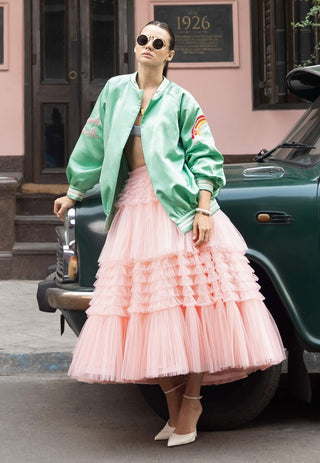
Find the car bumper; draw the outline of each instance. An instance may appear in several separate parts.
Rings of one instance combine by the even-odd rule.
[[[50,306],[51,307],[56,309],[74,311],[85,311],[88,309],[92,296],[92,292],[76,291],[70,291],[55,287],[56,288],[47,288],[47,299]]]

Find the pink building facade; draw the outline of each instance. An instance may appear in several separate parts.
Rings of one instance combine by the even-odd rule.
[[[239,66],[232,68],[189,68],[172,68],[168,75],[169,79],[188,89],[200,103],[213,130],[217,145],[224,154],[253,154],[263,147],[269,148],[278,142],[302,113],[300,109],[277,110],[257,110],[253,109],[252,60],[250,5],[250,0],[238,0],[238,30]],[[8,5],[8,39],[7,43],[8,63],[8,69],[0,70],[1,93],[0,120],[0,156],[23,156],[25,151],[24,145],[25,131],[24,72],[25,45],[24,36],[24,0],[10,0],[1,4]],[[153,3],[148,0],[135,0],[135,33],[137,34],[146,22],[153,18],[152,13]],[[172,4],[178,3],[173,0]]]
[[[5,219],[0,226],[2,238],[0,245],[0,278],[25,277],[22,268],[25,261],[18,259],[20,241],[17,241],[16,221],[17,211],[17,195],[31,194],[58,194],[64,188],[52,191],[52,185],[66,185],[63,167],[55,167],[48,173],[48,169],[41,160],[37,165],[37,155],[45,145],[45,132],[48,122],[42,124],[39,114],[47,103],[51,105],[44,115],[54,113],[54,104],[58,105],[56,110],[65,127],[71,124],[73,111],[69,103],[76,93],[67,94],[66,87],[70,84],[77,85],[89,101],[93,101],[103,85],[101,76],[91,82],[85,66],[91,61],[89,54],[91,50],[86,30],[91,7],[96,9],[99,2],[61,1],[41,2],[48,6],[43,12],[40,0],[8,0],[0,3],[2,27],[2,64],[0,61],[0,185],[1,191],[0,208]],[[254,57],[252,0],[230,0],[236,14],[233,18],[234,45],[237,56],[237,65],[199,66],[195,63],[176,66],[172,64],[167,77],[189,90],[199,102],[212,129],[217,145],[221,152],[230,158],[237,155],[253,156],[262,148],[270,148],[280,141],[304,110],[299,105],[283,106],[279,110],[274,106],[258,108],[254,101],[254,86],[253,77]],[[110,3],[115,10],[113,21],[115,42],[114,46],[128,56],[125,64],[118,63],[109,73],[133,72],[134,67],[133,50],[136,36],[146,22],[152,20],[155,5],[185,5],[189,7],[226,3],[218,0],[190,1],[120,0]],[[50,46],[50,40],[45,35],[49,29],[49,14],[57,15],[58,10],[63,23],[72,31],[64,36],[67,60],[71,57],[77,41],[82,40],[81,48],[77,53],[80,69],[66,65],[67,78],[60,86],[54,87],[59,81],[57,77],[45,79],[43,75],[36,87],[37,78],[34,70]],[[64,147],[67,158],[70,154],[73,141]],[[109,12],[101,10],[104,20],[109,21]],[[31,211],[23,210],[20,215],[31,215]],[[25,184],[34,186],[33,190],[24,189]],[[37,149],[33,141],[40,135]],[[47,42],[41,46],[43,34]],[[46,100],[42,99],[46,91],[49,95]],[[80,129],[83,120],[78,116]],[[96,72],[103,72],[101,65]],[[24,244],[24,256],[28,253]],[[43,21],[48,23],[43,30]],[[34,272],[31,277],[39,277]],[[62,96],[58,98],[58,91]]]
[[[6,3],[0,2],[0,6],[2,5],[7,6],[6,11],[7,17],[4,23],[5,42],[4,46],[7,54],[7,65],[5,69],[0,69],[0,91],[1,95],[0,116],[0,156],[22,156],[24,153],[24,54],[24,9],[23,0],[12,0]]]

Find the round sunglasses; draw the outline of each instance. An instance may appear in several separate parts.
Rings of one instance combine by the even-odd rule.
[[[159,50],[166,46],[167,46],[165,41],[161,38],[150,36],[144,34],[140,34],[136,39],[138,45],[143,46],[147,45],[151,38],[153,39],[152,41],[152,45],[155,50]]]

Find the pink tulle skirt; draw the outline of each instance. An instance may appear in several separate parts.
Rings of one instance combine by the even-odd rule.
[[[142,166],[131,173],[117,203],[117,210],[99,259],[99,267],[92,300],[87,312],[88,318],[80,334],[68,374],[83,382],[117,382],[158,383],[158,378],[187,374],[191,372],[205,372],[202,384],[220,384],[240,379],[259,369],[265,369],[282,361],[285,355],[278,330],[264,303],[256,277],[245,256],[246,245],[242,237],[223,212],[219,210],[212,217],[212,236],[209,244],[196,248],[193,243],[192,231],[183,235],[168,216],[155,195],[146,167]]]

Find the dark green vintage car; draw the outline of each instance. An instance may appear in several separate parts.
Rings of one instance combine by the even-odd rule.
[[[288,86],[294,93],[313,103],[308,110],[279,145],[270,151],[262,150],[252,163],[225,165],[227,185],[221,192],[218,199],[222,209],[230,218],[243,235],[248,245],[247,255],[258,277],[267,305],[277,324],[288,353],[287,363],[289,384],[296,395],[306,400],[311,398],[310,382],[303,355],[304,351],[320,352],[320,303],[319,299],[320,267],[320,212],[319,191],[320,169],[320,85],[320,67],[296,68],[287,75]],[[97,260],[105,240],[103,229],[105,219],[102,208],[99,188],[95,187],[86,194],[85,199],[69,212],[65,225],[57,228],[58,242],[56,271],[39,285],[38,296],[40,310],[51,312],[59,309],[74,332],[78,335],[86,318],[85,310],[90,300],[97,269]],[[204,393],[205,411],[201,417],[199,427],[203,429],[229,429],[242,425],[255,417],[269,403],[277,388],[281,372],[281,366],[274,366],[262,372],[253,373],[243,380],[224,385],[206,387]],[[149,404],[162,416],[166,415],[165,403],[158,386],[140,385],[141,390]]]

